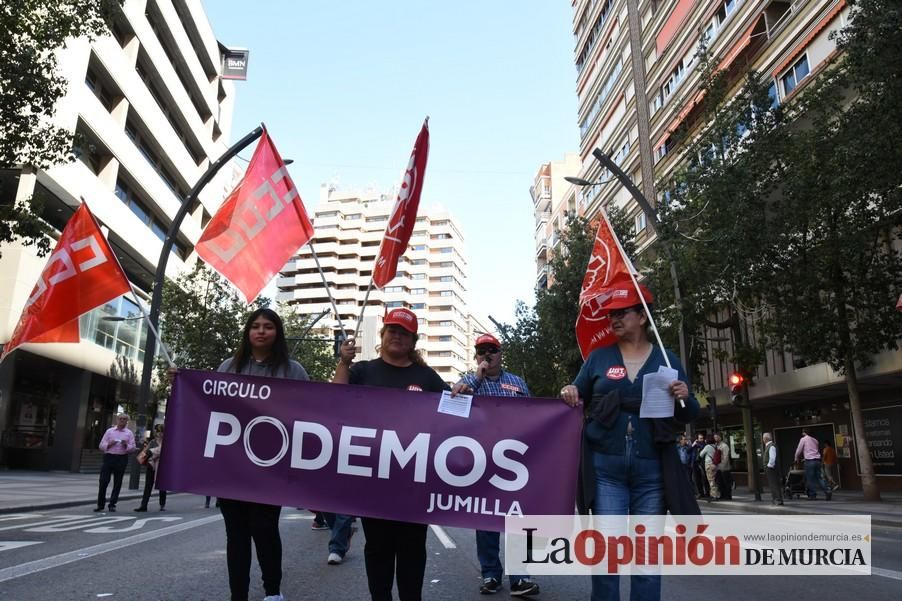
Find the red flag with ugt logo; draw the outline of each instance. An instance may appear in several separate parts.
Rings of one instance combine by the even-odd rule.
[[[580,310],[576,324],[577,341],[584,360],[594,349],[611,344],[616,340],[611,329],[607,306],[626,291],[634,287],[630,274],[631,270],[636,273],[629,261],[621,252],[620,246],[603,210],[579,298]]]
[[[223,203],[202,234],[194,249],[203,260],[236,286],[249,304],[304,243],[312,237],[314,231],[298,192],[288,173],[287,168],[265,129],[244,177]]]
[[[398,261],[406,249],[416,221],[428,156],[429,142],[428,117],[424,123],[414,145],[399,193],[383,237],[373,273],[373,282],[380,289],[395,277]]]
[[[17,346],[28,342],[79,342],[77,319],[80,315],[129,291],[130,285],[99,226],[86,204],[81,204],[62,232],[57,244],[27,301],[21,317],[10,340],[4,347],[3,358]]]

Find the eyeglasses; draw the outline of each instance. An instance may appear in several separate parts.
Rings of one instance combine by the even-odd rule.
[[[611,319],[620,319],[630,312],[637,310],[633,307],[628,307],[630,308],[611,310],[607,313]]]
[[[500,349],[479,349],[475,352],[477,356],[488,355],[492,355],[500,353]]]

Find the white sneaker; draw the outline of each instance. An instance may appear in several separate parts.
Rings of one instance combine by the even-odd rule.
[[[264,597],[263,601],[284,601],[284,597],[280,594],[276,595],[271,595]]]
[[[327,563],[330,565],[336,565],[340,564],[344,560],[342,556],[336,553],[330,553],[328,557]]]

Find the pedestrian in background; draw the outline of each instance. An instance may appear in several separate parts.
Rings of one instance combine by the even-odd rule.
[[[100,477],[97,504],[94,512],[102,512],[107,503],[106,493],[112,476],[113,482],[113,489],[109,499],[108,511],[115,512],[125,470],[128,464],[128,455],[136,450],[134,433],[127,426],[129,419],[128,415],[120,412],[117,416],[117,424],[107,429],[100,441],[98,448],[104,453]]]
[[[146,443],[142,452],[148,455],[146,464],[145,481],[144,489],[140,506],[133,511],[138,512],[147,512],[149,501],[154,485],[162,449],[163,435],[164,428],[163,424],[157,424],[154,428],[154,437]],[[165,511],[166,497],[166,490],[160,490],[158,497],[160,511]]]
[[[835,449],[830,441],[824,441],[822,452],[822,461],[825,479],[833,492],[839,488],[837,456]]]
[[[692,446],[692,464],[693,480],[695,484],[698,498],[706,498],[710,497],[710,489],[707,476],[705,470],[705,464],[704,459],[700,457],[701,451],[706,446],[704,434],[698,433],[695,441]]]
[[[811,436],[807,428],[803,428],[801,437],[795,453],[795,461],[804,460],[804,468],[805,474],[807,495],[809,499],[816,499],[817,494],[816,491],[818,487],[824,492],[826,500],[831,500],[832,496],[832,492],[824,479],[818,442],[815,438]]]
[[[685,472],[688,481],[694,485],[692,475],[692,448],[686,435],[682,434],[680,437],[678,444],[678,451],[681,464]]]
[[[777,505],[783,505],[782,486],[782,477],[777,449],[770,433],[763,433],[762,439],[765,446],[764,451],[765,469],[772,498],[772,504]]]
[[[502,368],[502,344],[491,334],[484,334],[475,339],[475,359],[477,363],[476,374],[467,374],[452,387],[452,396],[459,393],[501,397],[522,397],[529,396],[529,391],[526,383],[522,378],[507,371]],[[500,558],[500,532],[476,530],[477,557],[481,568],[482,584],[480,588],[480,594],[494,594],[502,588],[503,565]],[[539,594],[539,586],[526,575],[509,575],[510,593],[514,596],[530,596]]]
[[[709,434],[705,441],[705,445],[700,453],[700,459],[704,466],[705,475],[708,483],[709,497],[709,501],[719,501],[721,497],[717,476],[717,463],[714,456],[717,454],[716,441],[714,436]]]
[[[731,471],[731,467],[730,446],[724,441],[719,433],[714,435],[715,443],[715,448],[720,452],[719,457],[720,461],[716,464],[716,476],[721,500],[732,500],[732,492],[734,484]]]
[[[264,601],[283,601],[280,589],[282,574],[282,545],[279,529],[280,506],[221,498],[219,504],[225,525],[227,542],[226,551],[231,601],[248,601],[251,563],[251,544],[253,540],[261,571],[265,596]],[[290,359],[282,319],[268,307],[252,311],[245,324],[240,343],[233,356],[222,363],[216,371],[249,375],[302,380],[310,380],[302,364]]]
[[[353,341],[347,341],[340,346],[340,359],[333,379],[334,383],[374,386],[416,391],[441,392],[449,388],[439,375],[425,363],[416,347],[418,336],[418,320],[413,312],[405,308],[396,308],[385,316],[380,334],[379,358],[353,363],[357,350]],[[426,565],[426,546],[427,524],[364,517],[361,519],[365,538],[364,556],[369,589],[372,601],[391,601],[393,587],[396,579],[399,601],[420,601]]]

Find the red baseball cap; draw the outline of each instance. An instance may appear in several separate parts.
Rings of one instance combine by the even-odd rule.
[[[491,334],[486,333],[481,335],[477,338],[473,347],[477,348],[484,345],[490,345],[496,347],[500,349],[502,344]]]
[[[635,287],[631,282],[612,289],[608,301],[601,304],[605,310],[609,310],[624,309],[643,304]],[[654,297],[645,285],[639,284],[639,288],[642,292],[642,296],[645,300],[646,304],[650,304],[654,302]]]
[[[384,317],[383,322],[386,326],[391,324],[400,326],[412,334],[417,334],[418,328],[418,320],[416,316],[411,310],[404,308],[397,308],[392,310]]]

